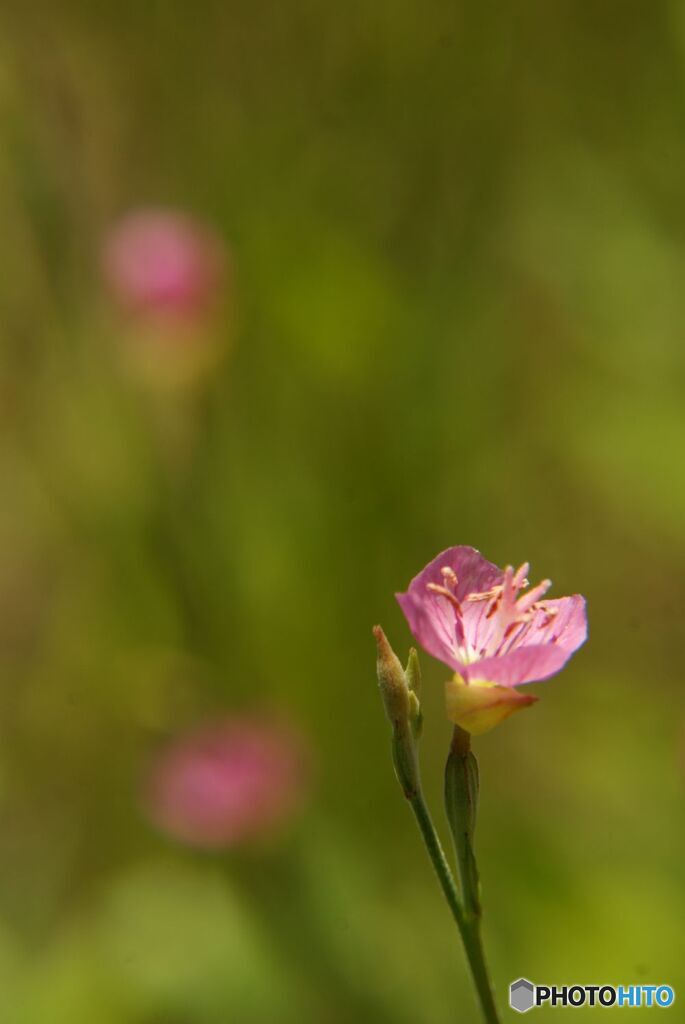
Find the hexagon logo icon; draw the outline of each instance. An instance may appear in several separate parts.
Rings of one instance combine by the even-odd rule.
[[[535,1005],[535,987],[533,983],[523,977],[510,984],[509,1001],[510,1007],[520,1013],[524,1013],[530,1010]]]

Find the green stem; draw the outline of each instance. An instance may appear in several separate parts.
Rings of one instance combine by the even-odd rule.
[[[489,1024],[500,1024],[500,1016],[496,1005],[482,940],[480,918],[472,917],[467,920],[465,929],[462,933],[462,938],[485,1021]]]
[[[462,906],[455,883],[422,793],[418,792],[408,798],[415,816],[424,842],[450,910],[459,930],[483,1015],[486,1024],[500,1024],[500,1019],[495,1002],[483,948],[479,918],[470,914],[466,914]]]

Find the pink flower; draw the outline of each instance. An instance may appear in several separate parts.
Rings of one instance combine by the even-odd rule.
[[[301,745],[290,731],[266,721],[243,717],[228,719],[200,727],[169,746],[154,765],[147,785],[146,802],[149,815],[156,825],[174,838],[193,845],[210,848],[228,847],[264,835],[286,822],[298,808],[304,794],[305,777]]]
[[[513,687],[547,678],[559,671],[587,637],[585,601],[580,595],[555,599],[544,599],[551,584],[547,579],[528,591],[527,563],[515,571],[509,566],[503,572],[470,546],[456,546],[441,553],[412,581],[406,593],[396,595],[416,639],[428,652],[454,669],[457,675],[447,685],[448,716],[470,732],[483,732],[514,711],[533,702],[536,698],[518,693]]]
[[[225,256],[221,242],[214,232],[184,214],[168,210],[145,209],[128,214],[112,228],[104,243],[103,264],[106,278],[114,294],[125,309],[138,315],[159,316],[181,321],[194,320],[206,313],[213,304],[220,287],[225,265]]]

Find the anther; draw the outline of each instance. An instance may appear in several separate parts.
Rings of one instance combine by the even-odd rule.
[[[448,566],[446,566],[441,569],[441,574],[446,583],[447,584],[456,587],[458,582],[458,579],[456,574],[452,568]]]
[[[502,592],[503,587],[500,583],[487,590],[482,592],[476,592],[469,594],[466,598],[466,602],[473,602],[488,601],[492,599],[498,599]]]
[[[530,567],[529,563],[525,562],[517,570],[514,576],[513,582],[515,589],[523,589],[529,585],[527,577]]]
[[[427,589],[431,592],[444,597],[448,599],[460,616],[462,612],[461,604],[453,593],[445,587],[432,583],[427,583]]]
[[[518,599],[517,606],[521,613],[528,610],[538,603],[540,598],[548,591],[551,586],[551,581],[547,579],[543,581],[535,587],[527,594]]]

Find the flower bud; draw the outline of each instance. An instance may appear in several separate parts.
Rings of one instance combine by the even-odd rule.
[[[421,674],[420,665],[416,648],[411,647],[405,672],[407,682],[410,689],[415,693],[417,698],[420,698],[421,682]]]
[[[214,304],[223,284],[226,257],[221,241],[213,229],[196,221],[181,211],[148,208],[130,212],[109,230],[103,249],[103,261],[106,280],[114,296],[125,310],[140,318],[164,318],[170,323],[181,321],[196,321],[204,317]]]
[[[133,380],[162,395],[189,395],[206,380],[225,352],[230,339],[233,310],[229,253],[219,233],[210,224],[204,224],[181,210],[142,208],[128,213],[110,227],[103,239],[101,256],[103,279],[115,310],[119,313],[113,323],[118,335],[119,354],[126,372]],[[163,430],[178,431],[178,422],[161,423]]]
[[[379,685],[386,712],[393,728],[392,753],[396,775],[406,798],[412,800],[420,791],[420,779],[416,746],[416,739],[420,730],[421,711],[416,693],[409,689],[407,678],[400,662],[391,647],[381,627],[376,625],[373,631],[377,645],[377,673]]]
[[[445,808],[453,839],[460,879],[463,903],[466,911],[475,916],[480,916],[479,878],[473,847],[479,788],[479,775],[477,761],[470,748],[469,734],[456,725],[445,771]]]
[[[302,741],[291,730],[263,717],[237,716],[204,724],[179,737],[154,759],[145,788],[145,807],[148,815],[159,829],[175,839],[193,846],[208,848],[226,848],[270,834],[285,825],[298,811],[307,787],[307,774]]]
[[[406,680],[410,691],[409,695],[410,703],[410,718],[415,738],[419,739],[422,731],[423,723],[423,714],[420,703],[421,677],[420,665],[416,648],[411,648],[405,672]]]
[[[409,722],[410,712],[410,694],[405,673],[398,658],[392,649],[381,627],[376,625],[373,631],[377,646],[377,673],[378,681],[387,716],[393,725]]]

